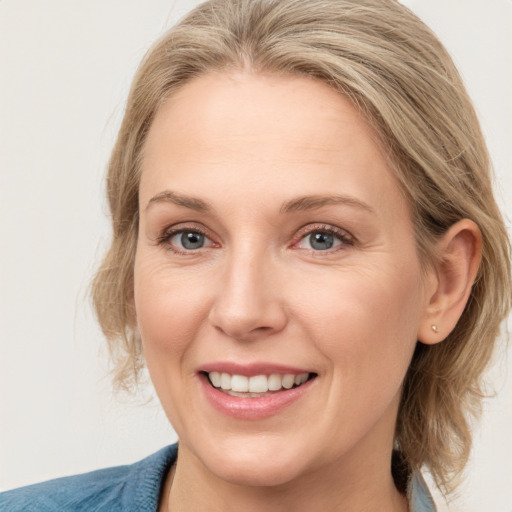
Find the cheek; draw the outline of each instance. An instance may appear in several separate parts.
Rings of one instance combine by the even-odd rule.
[[[374,387],[376,396],[384,387],[390,390],[398,388],[406,373],[417,339],[417,332],[422,310],[421,287],[416,266],[410,265],[391,271],[376,266],[365,271],[346,271],[331,275],[324,283],[318,282],[316,287],[301,295],[308,298],[301,304],[302,311],[294,316],[301,319],[303,328],[309,331],[309,336],[315,343],[317,348],[325,357],[331,367],[333,378],[342,387],[349,385],[351,390]]]
[[[191,391],[186,385],[187,379],[194,371],[190,359],[195,350],[194,343],[204,322],[206,288],[198,285],[197,280],[192,276],[183,276],[178,270],[170,269],[166,264],[139,253],[135,263],[134,276],[134,295],[137,323],[141,338],[145,361],[156,392],[171,424],[179,432],[186,431],[182,419],[188,417],[187,409],[194,398],[187,394]]]
[[[170,270],[165,264],[153,261],[142,254],[136,261],[134,276],[134,297],[138,328],[141,335],[145,355],[149,366],[153,359],[157,362],[178,357],[187,349],[204,321],[205,297],[205,287],[199,285],[202,277],[192,273],[184,279],[179,270]]]

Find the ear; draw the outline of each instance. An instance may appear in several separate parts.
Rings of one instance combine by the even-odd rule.
[[[438,259],[427,280],[426,291],[426,305],[425,312],[419,327],[418,340],[425,344],[435,344],[445,339],[455,327],[463,312],[471,292],[471,289],[476,277],[481,258],[482,244],[482,238],[480,230],[474,222],[468,219],[463,219],[452,226],[439,241],[437,247]]]

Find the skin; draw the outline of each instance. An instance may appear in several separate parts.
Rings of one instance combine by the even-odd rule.
[[[369,125],[347,99],[320,82],[305,78],[228,72],[208,74],[191,81],[165,102],[154,119],[145,147],[140,188],[140,225],[134,273],[134,304],[148,368],[158,395],[180,441],[179,461],[167,479],[160,510],[279,511],[290,510],[407,511],[406,499],[397,492],[390,473],[390,460],[401,386],[417,341],[436,344],[448,334],[462,312],[478,263],[478,227],[464,220],[440,241],[440,251],[447,254],[445,266],[422,272],[415,245],[410,212],[384,153]],[[242,420],[219,413],[207,402],[198,378],[197,367],[213,361],[251,362],[262,361],[304,368],[318,375],[305,395],[277,414],[261,420]],[[344,201],[284,212],[282,206],[305,196],[333,197],[343,195]],[[180,234],[169,236],[170,229],[205,233],[205,246],[191,251],[180,246]],[[310,232],[335,229],[335,247],[322,251],[311,247]],[[210,205],[208,211],[197,209],[198,204],[181,198],[196,198]],[[439,334],[430,329],[433,323],[440,325]]]

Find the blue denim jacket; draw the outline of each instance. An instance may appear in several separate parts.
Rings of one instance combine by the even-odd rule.
[[[157,512],[160,494],[169,467],[176,461],[178,445],[175,444],[162,449],[156,453],[134,464],[103,469],[80,475],[61,478],[0,493],[0,512]],[[409,483],[408,496],[411,512],[435,512],[435,507],[420,473],[413,475]]]

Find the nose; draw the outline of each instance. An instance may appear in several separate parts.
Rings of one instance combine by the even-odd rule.
[[[258,255],[249,248],[232,255],[225,260],[225,267],[218,277],[218,284],[217,293],[209,313],[209,321],[217,330],[230,337],[240,341],[248,341],[271,335],[280,332],[285,326],[287,322],[287,316],[282,297],[282,289],[279,271],[262,250]]]

